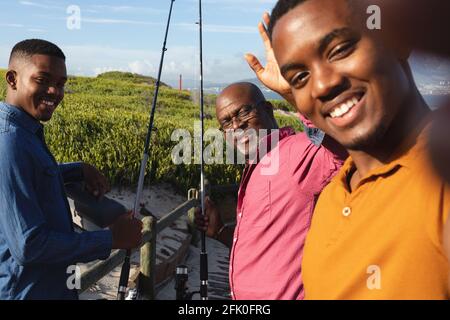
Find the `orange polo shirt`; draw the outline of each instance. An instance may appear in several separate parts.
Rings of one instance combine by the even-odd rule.
[[[442,233],[450,208],[450,186],[446,184],[432,171],[426,148],[427,130],[423,130],[411,148],[401,148],[389,163],[370,172],[350,194],[346,179],[350,171],[354,169],[354,164],[350,157],[346,162],[339,173],[323,191],[318,201],[304,250],[303,271],[306,299],[446,299],[450,296],[447,288],[449,265],[443,247]]]

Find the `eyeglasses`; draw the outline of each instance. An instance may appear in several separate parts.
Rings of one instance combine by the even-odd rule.
[[[233,129],[234,120],[235,118],[238,122],[239,120],[239,125],[244,122],[246,122],[253,118],[257,115],[257,106],[260,104],[255,104],[257,105],[244,105],[240,108],[238,113],[230,118],[227,118],[221,121],[221,126],[220,130],[223,131]]]

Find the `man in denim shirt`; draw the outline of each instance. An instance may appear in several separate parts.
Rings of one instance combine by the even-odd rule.
[[[0,300],[9,299],[78,299],[77,291],[70,286],[69,277],[73,277],[69,267],[78,263],[108,258],[112,248],[129,249],[139,246],[141,239],[141,222],[128,215],[119,218],[109,230],[79,233],[74,232],[70,210],[64,188],[64,183],[85,180],[88,190],[98,197],[109,190],[107,179],[92,166],[81,163],[58,164],[46,146],[42,122],[50,121],[54,111],[64,97],[64,86],[67,79],[64,53],[52,43],[41,40],[26,40],[17,44],[12,50],[6,80],[8,85],[6,102],[0,102],[0,283]]]

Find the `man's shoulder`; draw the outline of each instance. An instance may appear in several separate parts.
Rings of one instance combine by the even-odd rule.
[[[301,149],[313,144],[304,132],[300,132],[288,136],[281,140],[280,143],[280,148],[297,148]]]
[[[19,127],[10,125],[9,123],[3,122],[0,121],[0,126],[5,126],[0,129],[0,154],[4,154],[15,155],[22,154],[26,152],[30,149],[30,133],[23,129]]]
[[[333,175],[329,179],[329,181],[323,189],[321,193],[320,198],[324,198],[333,197],[337,193],[342,194],[340,193],[346,189],[344,181],[348,173],[351,163],[351,159],[349,158],[345,160],[341,167],[335,170]]]

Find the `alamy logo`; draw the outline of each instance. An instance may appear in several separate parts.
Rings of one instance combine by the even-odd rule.
[[[367,14],[370,14],[370,16],[367,20],[367,28],[370,30],[380,30],[381,28],[381,8],[376,5],[372,5],[367,8]]]
[[[371,275],[367,278],[367,288],[370,290],[380,290],[381,288],[381,268],[376,265],[372,265],[367,268],[367,274]]]
[[[173,148],[171,154],[172,161],[175,165],[179,165],[201,164],[201,155],[203,150],[203,160],[206,165],[217,164],[228,164],[230,165],[250,163],[261,163],[261,175],[276,175],[279,171],[279,149],[276,147],[280,140],[280,133],[279,129],[268,130],[264,129],[257,130],[253,129],[241,130],[243,129],[227,130],[225,133],[217,129],[213,128],[208,129],[204,134],[204,148],[202,151],[201,142],[201,133],[200,122],[194,123],[194,137],[187,129],[178,129],[172,132],[171,141],[177,143]]]
[[[67,288],[70,290],[75,290],[73,289],[80,290],[81,288],[81,270],[79,266],[75,265],[72,265],[67,268],[66,273],[69,275],[66,282]]]
[[[67,28],[70,30],[77,30],[81,29],[81,10],[79,6],[75,5],[69,5],[66,11],[69,16],[67,18]]]

